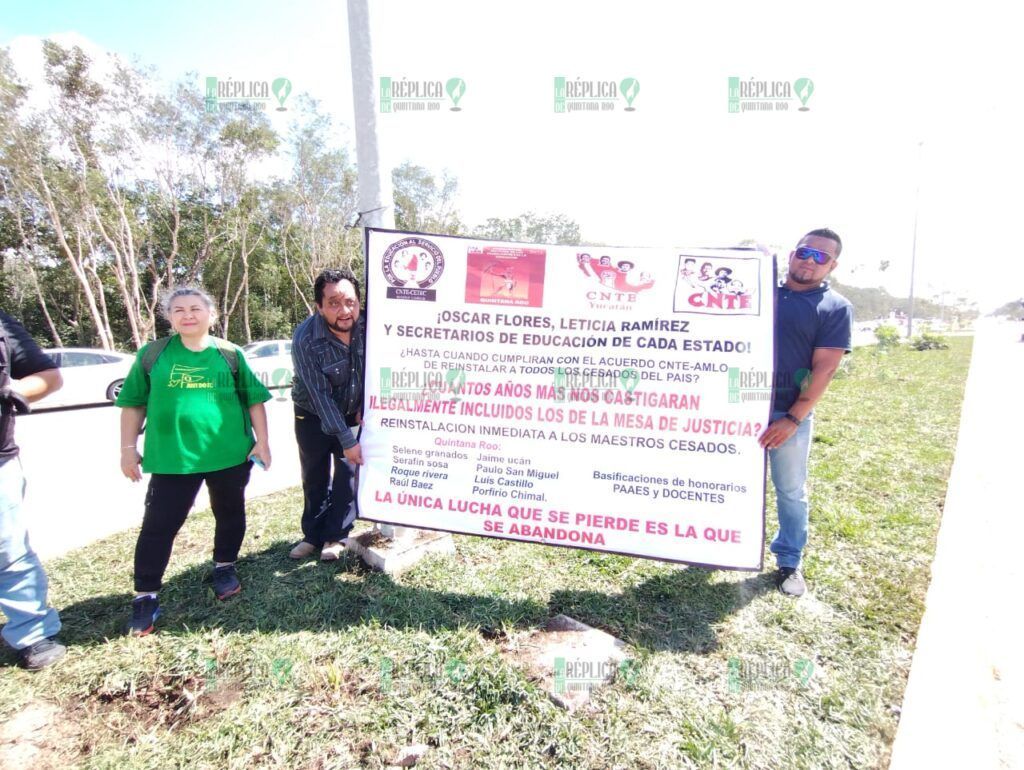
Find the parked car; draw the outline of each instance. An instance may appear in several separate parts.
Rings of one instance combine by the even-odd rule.
[[[250,343],[242,347],[251,369],[267,388],[285,388],[291,386],[293,377],[293,364],[291,356],[291,340],[269,340]]]
[[[63,381],[62,388],[33,404],[33,410],[110,402],[116,398],[135,359],[135,355],[97,349],[79,348],[56,348],[43,351],[52,358],[61,370]]]

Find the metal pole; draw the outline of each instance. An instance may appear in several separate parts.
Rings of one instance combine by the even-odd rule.
[[[390,169],[385,165],[383,170],[377,138],[377,118],[378,102],[372,55],[370,18],[368,0],[347,0],[356,145],[358,208],[359,215],[358,224],[364,227],[394,228],[393,197]],[[410,536],[413,531],[405,527],[394,527],[390,525],[378,525],[383,536],[396,540]]]
[[[349,30],[358,180],[358,211],[362,214],[358,223],[364,227],[394,228],[393,198],[390,169],[386,167],[382,170],[377,138],[377,111],[378,105],[372,54],[368,0],[348,0],[348,24]]]
[[[912,332],[914,308],[914,283],[916,259],[916,241],[918,225],[920,185],[921,176],[923,139],[918,142],[918,151],[917,185],[915,196],[915,212],[913,238],[909,304],[908,325],[907,335],[908,339],[912,337]]]

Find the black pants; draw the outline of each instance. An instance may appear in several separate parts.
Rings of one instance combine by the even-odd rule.
[[[247,460],[242,464],[214,472],[187,474],[152,474],[147,493],[142,528],[136,545],[134,564],[134,587],[137,592],[155,592],[161,588],[163,576],[170,558],[174,539],[186,519],[203,481],[206,481],[211,506],[215,519],[215,532],[213,557],[215,562],[232,562],[236,560],[245,534],[245,488],[249,480],[252,463]]]
[[[327,542],[337,542],[348,536],[356,518],[355,493],[356,467],[343,457],[343,449],[336,436],[324,434],[320,420],[316,414],[295,406],[295,435],[299,452],[304,498],[304,508],[301,523],[304,541],[320,547]],[[333,479],[331,475],[332,458],[334,467]]]

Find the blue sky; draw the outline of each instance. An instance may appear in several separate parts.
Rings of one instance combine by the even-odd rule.
[[[165,76],[175,76],[199,68],[204,58],[218,51],[238,52],[245,48],[256,50],[271,50],[279,40],[300,41],[303,31],[309,28],[306,14],[288,10],[286,4],[269,0],[248,0],[243,4],[201,2],[197,0],[146,3],[116,2],[112,0],[41,0],[37,2],[17,2],[5,0],[0,18],[0,40],[8,40],[16,35],[45,36],[62,32],[75,31],[107,49],[128,56],[134,55],[146,63],[157,66]],[[305,3],[313,13],[318,4]]]
[[[454,0],[372,2],[376,75],[422,79],[463,78],[468,86],[459,112],[378,115],[382,151],[391,166],[408,159],[436,170],[447,168],[460,180],[459,207],[468,223],[534,210],[564,213],[580,222],[585,239],[619,245],[715,245],[752,237],[788,249],[805,230],[827,224],[842,233],[846,249],[837,276],[860,285],[879,285],[905,295],[909,279],[916,185],[921,183],[918,249],[918,294],[969,296],[992,308],[1024,291],[1024,259],[1002,265],[997,292],[990,281],[967,281],[962,266],[976,252],[1002,248],[998,224],[1019,219],[1024,158],[1017,133],[1023,109],[1007,93],[1007,78],[1020,70],[1018,44],[1000,3],[984,0],[954,15],[921,0],[898,3],[866,2],[849,7],[799,0],[781,5],[738,0],[727,4],[524,0],[511,4]],[[155,67],[165,81],[195,73],[197,90],[206,75],[243,79],[290,78],[295,94],[308,91],[338,121],[338,141],[353,144],[345,2],[114,3],[80,2],[5,3],[0,19],[0,45],[18,38],[73,32],[102,48]],[[642,86],[633,113],[553,114],[552,83],[555,75],[588,79],[636,78]],[[808,113],[728,114],[727,79],[731,76],[770,80],[813,79],[815,86]],[[919,167],[917,142],[925,140]]]

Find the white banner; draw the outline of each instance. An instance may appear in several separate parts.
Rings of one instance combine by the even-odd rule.
[[[361,518],[400,525],[572,547],[725,568],[761,569],[764,540],[764,454],[756,440],[769,419],[773,352],[774,264],[758,250],[613,248],[519,244],[380,230],[367,230],[367,350],[359,505]]]

